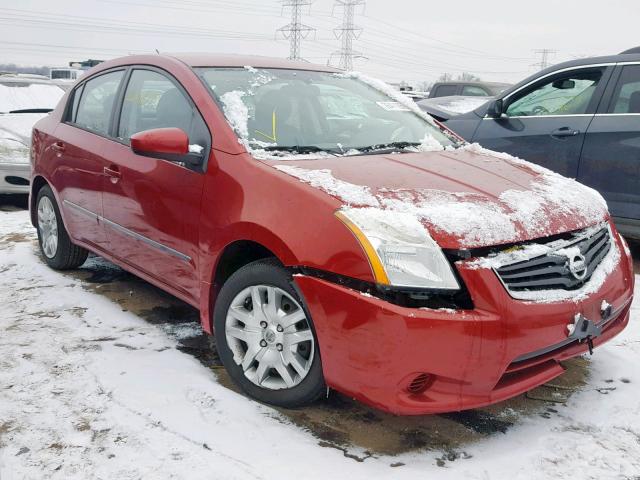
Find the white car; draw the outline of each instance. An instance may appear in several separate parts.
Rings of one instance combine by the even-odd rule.
[[[30,170],[29,154],[32,128],[35,123],[50,112],[57,104],[64,94],[64,90],[50,81],[36,76],[4,74],[0,74],[0,193],[29,193]]]

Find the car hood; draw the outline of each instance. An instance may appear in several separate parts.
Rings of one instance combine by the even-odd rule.
[[[341,201],[344,210],[361,209],[357,218],[363,218],[362,213],[370,212],[373,223],[379,224],[381,216],[393,223],[399,218],[415,217],[441,247],[455,249],[483,247],[527,241],[588,227],[604,221],[608,218],[606,203],[596,191],[541,167],[505,154],[492,152],[475,144],[460,148],[429,152],[316,158],[312,160],[281,161],[269,160],[275,168],[327,193]]]
[[[449,96],[445,97],[438,97],[417,101],[418,106],[424,111],[438,118],[445,120],[474,111],[495,98],[493,97],[463,96]]]
[[[48,114],[36,113],[18,113],[12,114],[0,114],[0,162],[21,163],[29,163],[29,151],[31,140],[31,131],[35,123]]]

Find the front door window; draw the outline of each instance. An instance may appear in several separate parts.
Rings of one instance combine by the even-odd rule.
[[[536,116],[585,114],[602,76],[602,70],[590,70],[586,71],[571,72],[562,76],[557,76],[545,83],[534,88],[510,103],[506,111],[508,116]]]

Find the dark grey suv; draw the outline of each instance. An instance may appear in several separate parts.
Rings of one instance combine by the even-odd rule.
[[[547,167],[563,175],[572,177],[597,190],[605,197],[621,233],[640,239],[640,53],[627,53],[618,55],[576,60],[556,65],[529,77],[473,111],[448,118],[439,118],[450,128],[468,141],[477,142],[491,150],[504,151]]]

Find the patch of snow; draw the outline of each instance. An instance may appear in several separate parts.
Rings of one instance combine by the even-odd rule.
[[[417,219],[430,223],[429,228],[457,236],[462,247],[488,246],[513,242],[523,233],[530,238],[542,238],[573,229],[587,228],[608,218],[607,204],[598,192],[575,181],[505,153],[496,153],[474,144],[463,148],[478,154],[513,163],[539,173],[531,180],[527,190],[512,189],[502,192],[497,201],[483,194],[447,192],[427,189],[406,190],[381,188],[372,193],[368,187],[345,182],[333,177],[330,170],[325,169],[317,171],[292,167],[289,171],[276,167],[340,199],[350,205],[355,205],[353,199],[366,191],[368,199],[363,205],[379,207],[391,216],[400,212],[413,214]],[[429,144],[428,135],[425,139],[425,150],[436,149],[435,145]],[[310,178],[316,179],[312,184]]]
[[[428,222],[430,227],[437,231],[445,232],[460,238],[462,246],[475,245],[482,245],[487,246],[508,242],[517,236],[517,230],[509,214],[498,204],[479,194],[461,193],[454,193],[427,189],[415,191],[385,189],[378,199],[389,216],[395,215],[397,211],[409,214],[422,221]]]
[[[274,165],[275,168],[329,194],[339,198],[348,205],[373,206],[380,204],[367,186],[358,186],[344,181],[338,180],[332,175],[330,170],[326,169],[311,170],[289,165]]]
[[[54,109],[65,93],[63,89],[55,85],[24,82],[10,82],[2,83],[0,78],[0,113],[5,113],[16,110],[33,109]]]
[[[511,296],[517,299],[539,303],[552,303],[566,301],[579,302],[598,291],[612,272],[619,267],[621,256],[616,242],[609,229],[611,237],[611,247],[608,253],[596,268],[589,280],[581,288],[574,290],[565,290],[559,289],[547,290],[510,292]],[[493,269],[552,253],[569,257],[577,255],[580,251],[577,246],[569,246],[565,248],[558,248],[566,240],[559,240],[546,244],[531,244],[525,245],[516,250],[508,250],[493,256],[458,262],[467,269],[473,269],[484,268]],[[589,236],[601,229],[604,225],[598,225],[585,230],[584,236]]]
[[[587,283],[579,289],[569,291],[557,289],[553,290],[529,291],[517,292],[517,294],[511,292],[512,296],[522,300],[526,300],[538,303],[552,303],[570,300],[574,302],[578,302],[585,299],[600,289],[608,277],[619,265],[621,257],[620,252],[615,241],[612,241],[610,250],[598,266]]]
[[[424,227],[414,215],[402,212],[395,212],[392,216],[386,211],[376,207],[364,208],[355,208],[343,207],[342,210],[349,219],[363,231],[368,232],[376,232],[376,236],[382,240],[387,240],[391,241],[396,240],[409,244],[428,245],[436,245]]]
[[[467,113],[474,110],[488,101],[487,97],[467,97],[463,98],[456,98],[449,101],[437,104],[437,107],[443,110],[453,113],[460,114]]]
[[[238,134],[240,143],[246,146],[246,140],[248,137],[248,123],[249,115],[248,108],[242,99],[247,93],[239,90],[235,90],[224,93],[220,98],[223,104],[223,110],[228,122],[236,132]]]
[[[529,243],[505,250],[496,254],[464,261],[465,268],[470,269],[486,268],[489,269],[497,269],[503,266],[512,264],[527,260],[550,253],[553,251],[560,251],[566,246],[583,238],[590,237],[602,229],[609,226],[605,223],[600,223],[582,230],[578,237],[571,239],[559,239],[544,244],[538,243]]]
[[[521,416],[506,433],[487,436],[473,433],[462,447],[466,455],[441,467],[441,447],[396,455],[377,454],[357,462],[339,450],[320,447],[317,439],[272,408],[250,400],[221,385],[214,374],[194,358],[176,349],[177,343],[158,326],[146,322],[98,294],[87,291],[78,277],[50,270],[36,253],[35,237],[27,212],[0,212],[0,239],[19,232],[30,232],[31,242],[2,241],[0,298],[12,300],[0,303],[0,478],[8,480],[49,478],[53,480],[122,479],[223,479],[228,480],[278,478],[320,480],[328,478],[412,480],[418,478],[485,480],[509,478],[519,480],[635,478],[640,470],[640,411],[636,392],[640,381],[640,296],[635,296],[628,327],[618,336],[596,350],[588,363],[587,384],[547,419],[536,414]],[[349,452],[361,455],[361,448],[349,447]],[[282,462],[278,452],[287,452],[287,462]],[[337,408],[335,415],[349,415]]]

